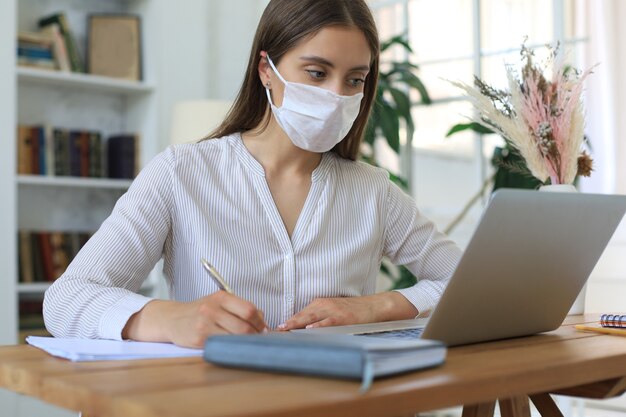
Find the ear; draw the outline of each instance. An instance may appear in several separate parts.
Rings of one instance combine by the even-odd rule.
[[[260,58],[258,66],[258,71],[260,80],[263,86],[267,86],[267,84],[271,82],[272,69],[267,60],[267,51],[260,51]],[[270,86],[271,88],[271,83]]]

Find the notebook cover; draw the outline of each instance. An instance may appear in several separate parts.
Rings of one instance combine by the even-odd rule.
[[[262,335],[234,335],[214,336],[207,339],[204,351],[204,357],[206,361],[219,365],[279,372],[288,372],[353,379],[363,379],[367,367],[372,366],[374,376],[387,372],[377,366],[386,360],[398,355],[420,355],[422,351],[425,360],[414,361],[407,360],[403,368],[392,373],[403,372],[442,364],[446,349],[444,345],[435,341],[419,339],[409,340],[399,340],[347,335],[315,335],[292,333],[271,333]],[[433,351],[441,354],[432,356]]]

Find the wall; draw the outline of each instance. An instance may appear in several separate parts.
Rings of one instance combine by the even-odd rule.
[[[239,0],[235,1],[221,0],[187,0],[180,2],[164,2],[162,21],[161,25],[163,34],[159,80],[159,90],[162,118],[161,125],[163,148],[169,144],[169,135],[174,104],[179,101],[202,99],[234,99],[242,81],[250,49],[258,21],[267,2],[266,0]]]
[[[239,89],[244,76],[256,28],[267,1],[263,0],[243,0],[231,1],[221,0],[210,2],[211,6],[209,12],[209,24],[211,32],[210,54],[211,68],[211,75],[208,80],[209,86],[208,94],[210,98],[229,100],[234,99]]]

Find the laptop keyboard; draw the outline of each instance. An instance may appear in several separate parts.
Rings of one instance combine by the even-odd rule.
[[[411,339],[420,338],[424,328],[412,328],[408,329],[403,329],[387,331],[376,332],[356,334],[356,336],[364,336],[385,338],[400,339]]]

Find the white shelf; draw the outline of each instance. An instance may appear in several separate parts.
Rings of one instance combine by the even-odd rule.
[[[19,294],[42,294],[50,287],[52,283],[48,282],[38,282],[36,283],[21,283],[17,285],[17,289]],[[141,291],[146,295],[150,295],[152,290],[154,289],[154,285],[147,279],[141,287]]]
[[[69,177],[60,177],[29,175],[19,175],[16,182],[20,185],[55,186],[58,187],[65,187],[97,189],[107,189],[124,190],[129,188],[133,180],[119,179],[95,178]]]
[[[137,82],[81,73],[72,73],[17,66],[16,69],[17,77],[19,82],[35,83],[50,86],[86,89],[90,91],[136,95],[148,94],[154,91],[154,87],[144,82]]]
[[[51,283],[47,282],[39,283],[30,283],[26,284],[22,283],[17,285],[18,293],[23,294],[38,294],[43,293],[50,287]]]

